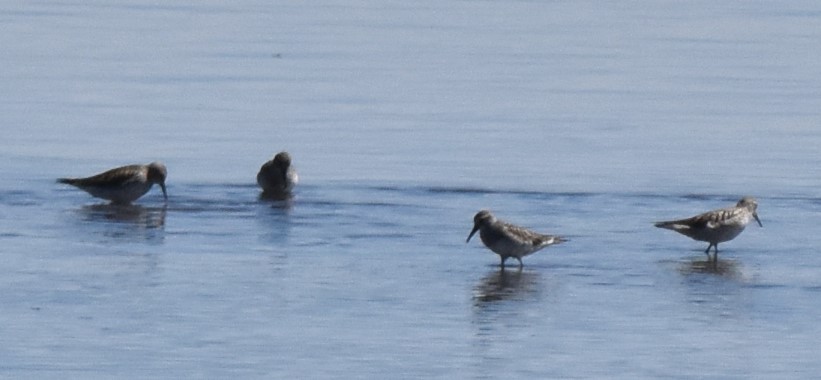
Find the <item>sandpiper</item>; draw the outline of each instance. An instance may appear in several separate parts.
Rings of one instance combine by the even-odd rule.
[[[474,216],[474,226],[466,241],[468,243],[474,234],[479,231],[482,242],[491,250],[501,257],[501,267],[504,267],[507,258],[514,257],[519,261],[519,267],[523,267],[522,258],[546,247],[566,241],[563,237],[542,234],[508,223],[499,220],[487,210],[481,210]]]
[[[763,226],[757,214],[757,201],[751,197],[743,197],[735,206],[711,211],[685,219],[655,223],[656,227],[668,229],[678,232],[695,240],[709,242],[708,246],[704,253],[710,258],[710,248],[714,246],[714,253],[713,260],[717,260],[718,250],[718,243],[730,241],[740,234],[754,218],[762,228]]]
[[[262,196],[267,198],[282,199],[288,198],[292,190],[298,181],[298,175],[291,165],[291,156],[284,151],[277,154],[273,159],[268,161],[262,165],[257,175],[257,182],[263,190]]]
[[[90,177],[82,178],[60,178],[57,182],[73,185],[96,197],[108,200],[116,204],[128,204],[146,194],[155,183],[161,187],[165,199],[167,200],[165,181],[167,173],[166,167],[159,161],[143,165],[138,164],[118,167]]]

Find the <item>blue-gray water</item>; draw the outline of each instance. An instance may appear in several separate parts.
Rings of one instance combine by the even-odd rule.
[[[0,4],[0,126],[0,378],[571,378],[813,378],[821,371],[818,346],[821,335],[821,175],[821,4],[814,2],[526,2],[495,1],[351,2],[236,2],[44,1]],[[764,229],[753,224],[733,242],[723,244],[717,268],[704,267],[704,244],[652,226],[653,221],[686,216],[735,203],[743,195],[757,196]],[[169,169],[167,207],[156,188],[130,208],[114,208],[53,180],[58,177],[90,175],[117,165],[163,160]],[[526,258],[524,270],[499,271],[498,258],[475,240],[465,244],[475,211],[489,207],[502,219],[572,239]],[[290,204],[261,202],[253,179],[259,166],[281,149],[290,151],[302,181]]]

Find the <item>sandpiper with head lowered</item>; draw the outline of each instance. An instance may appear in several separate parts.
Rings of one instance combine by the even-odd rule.
[[[117,204],[129,204],[147,193],[154,183],[161,187],[165,200],[167,196],[165,182],[167,174],[167,168],[160,162],[153,162],[145,165],[138,164],[118,167],[90,177],[82,178],[59,178],[58,182],[72,185],[85,191],[95,197],[105,199]]]
[[[519,267],[523,267],[522,258],[546,247],[566,241],[563,237],[542,234],[498,220],[489,210],[481,210],[474,216],[474,226],[465,242],[469,242],[473,235],[479,230],[480,237],[485,246],[500,256],[501,260],[501,266],[504,267],[506,259],[510,257],[516,258],[519,262]]]
[[[291,158],[289,154],[283,151],[277,154],[273,159],[268,161],[262,165],[257,175],[257,183],[263,190],[262,196],[265,198],[282,199],[288,198],[291,194],[291,192],[298,181],[298,177],[297,173],[291,165]]]
[[[751,197],[743,197],[735,206],[711,211],[685,219],[655,223],[655,227],[668,229],[678,232],[695,240],[702,241],[710,243],[704,253],[710,258],[710,248],[714,246],[714,253],[713,260],[717,260],[718,250],[718,243],[729,241],[738,236],[754,218],[759,226],[763,226],[757,214],[757,201]]]

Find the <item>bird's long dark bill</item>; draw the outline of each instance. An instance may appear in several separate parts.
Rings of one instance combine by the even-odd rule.
[[[760,220],[757,214],[758,213],[753,213],[753,216],[761,228],[762,226],[763,228],[763,225]]]
[[[166,187],[164,183],[160,183],[160,186],[164,196],[165,201],[166,200],[168,199],[166,189]]]
[[[466,240],[466,243],[469,242],[472,237],[479,229],[479,225],[477,224],[475,224],[472,230]]]

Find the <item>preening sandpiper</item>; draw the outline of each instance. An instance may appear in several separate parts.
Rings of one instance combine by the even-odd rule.
[[[472,236],[479,230],[480,237],[485,246],[500,256],[501,260],[501,266],[504,267],[507,258],[514,257],[519,261],[520,269],[523,265],[522,258],[546,247],[566,241],[563,237],[542,234],[508,223],[498,220],[489,210],[481,210],[474,216],[474,226],[465,242],[469,242]]]
[[[297,173],[291,165],[291,158],[289,154],[283,151],[277,154],[273,159],[268,161],[262,165],[257,175],[257,183],[263,190],[262,196],[266,198],[281,199],[289,198],[294,187],[298,182],[298,177]]]
[[[655,223],[656,227],[668,229],[678,232],[695,240],[702,241],[710,243],[704,253],[710,258],[710,248],[714,247],[714,252],[713,260],[717,260],[718,250],[718,243],[729,241],[738,236],[754,218],[762,228],[763,226],[757,214],[757,201],[751,197],[743,197],[735,206],[711,211],[685,219]]]
[[[118,167],[90,177],[82,178],[60,178],[57,182],[73,185],[87,192],[95,197],[105,199],[117,204],[129,204],[147,193],[154,184],[158,184],[161,188],[165,199],[167,200],[165,181],[167,174],[167,168],[160,162],[153,162],[145,165],[138,164]]]

